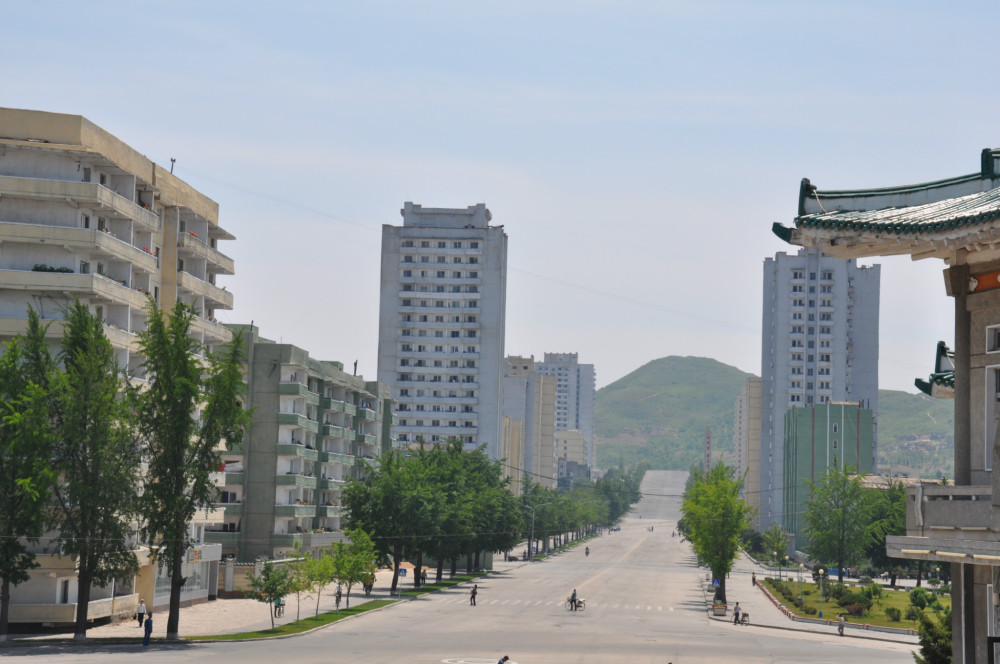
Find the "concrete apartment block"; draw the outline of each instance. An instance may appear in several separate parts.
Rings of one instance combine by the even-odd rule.
[[[503,373],[506,284],[507,237],[502,226],[489,226],[492,216],[483,203],[463,209],[427,208],[407,202],[402,209],[403,226],[383,225],[378,370],[379,381],[391,386],[393,399],[398,403],[398,436],[401,443],[436,442],[458,437],[469,450],[484,444],[491,459],[501,457],[501,394]]]

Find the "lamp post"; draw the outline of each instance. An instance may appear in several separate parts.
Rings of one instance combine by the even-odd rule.
[[[823,615],[822,610],[823,588],[823,583],[824,569],[821,568],[818,570],[819,574],[819,585],[820,589],[819,602],[819,610],[818,617],[822,618]]]
[[[775,563],[779,568],[779,583],[781,579],[781,570],[780,565],[778,559],[778,555],[776,551],[773,551],[772,554],[773,559]]]
[[[524,505],[524,508],[532,510],[532,515],[529,546],[529,560],[533,560],[534,556],[534,533],[535,511],[536,507],[537,507],[553,504],[550,502],[536,506]]]
[[[800,585],[798,597],[801,604],[802,598],[802,576],[804,568],[804,564],[800,562],[799,567],[799,587]]]
[[[789,557],[787,554],[784,558],[784,566],[788,566],[789,564]],[[789,579],[786,579],[786,588],[787,586],[787,581],[790,580],[790,576],[789,574]]]

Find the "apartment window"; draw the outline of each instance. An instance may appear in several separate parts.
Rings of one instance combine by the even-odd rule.
[[[791,332],[794,334],[802,334],[804,331],[804,327],[801,325],[793,325],[791,328]]]
[[[435,316],[434,321],[436,323],[443,323],[444,321],[444,316],[439,315]]]
[[[431,246],[430,245],[429,241],[421,241],[421,245],[420,243],[421,248],[428,248]]]
[[[415,245],[414,244],[412,240],[407,240],[403,242],[402,246],[405,248],[411,248]]]
[[[445,263],[446,261],[446,257],[442,256],[438,256],[436,260],[437,263]]]
[[[805,305],[805,300],[800,298],[796,298],[792,300],[792,306],[800,307],[804,307]]]
[[[405,397],[409,396],[409,390],[404,388],[399,391],[399,395],[403,397]]]
[[[477,308],[478,306],[478,301],[474,300],[470,300],[472,301],[469,301],[467,306],[470,308]]]
[[[802,270],[793,270],[792,273],[792,278],[795,279],[803,279],[804,277],[804,271]]]
[[[829,340],[821,340],[820,343],[820,348],[831,348],[831,341]]]
[[[832,314],[830,313],[821,313],[820,316],[820,320],[823,321],[832,321]]]
[[[436,277],[439,278],[445,278],[446,276],[446,272],[442,270],[440,270],[436,272]]]
[[[801,285],[793,285],[791,289],[792,294],[793,293],[803,293],[805,288]]]
[[[821,334],[831,334],[833,329],[829,326],[820,326],[820,330]]]
[[[474,241],[470,242],[470,247],[473,249],[477,249],[479,248],[479,244],[477,241]]]
[[[474,256],[469,258],[469,263],[472,264],[477,264],[478,262],[478,258]]]
[[[831,389],[831,382],[829,381],[820,381],[819,384],[819,389],[823,390],[827,390]],[[836,425],[833,426],[835,427],[834,432],[836,432]]]
[[[407,307],[412,306],[412,300],[408,299],[403,299],[402,302],[402,306]]]
[[[823,271],[821,276],[822,280],[826,281],[833,280],[833,272],[831,271]]]
[[[403,257],[403,262],[406,263],[413,263],[413,256],[408,255]]]
[[[815,300],[810,299],[809,302],[809,306],[810,308],[814,308],[815,306]]]
[[[439,330],[437,331],[435,331],[434,337],[437,338],[442,338],[445,336],[444,335],[443,331]]]
[[[816,273],[814,272],[810,272],[809,280],[814,281],[816,280]]]
[[[837,439],[833,439],[832,442],[832,448],[835,450],[839,449],[838,448],[838,441]]]
[[[800,353],[792,353],[791,356],[791,360],[794,361],[802,361],[804,356]]]
[[[477,334],[476,330],[468,330],[466,336],[470,338],[474,338],[478,335]]]
[[[817,374],[821,376],[827,376],[831,375],[831,371],[829,367],[822,367],[817,370]]]
[[[468,275],[469,278],[474,278],[472,279],[478,278],[478,271],[470,271]]]
[[[792,320],[794,321],[798,321],[803,320],[803,314],[800,312],[796,312],[792,314]]]
[[[796,394],[792,394],[790,395],[789,396],[789,401],[793,403],[798,403],[802,402],[801,395]]]
[[[446,248],[446,242],[444,241],[439,241],[437,244],[437,248]]]
[[[466,322],[469,323],[476,323],[477,321],[477,316],[473,315],[470,315],[466,316]]]
[[[470,293],[478,293],[478,286],[474,285],[472,285],[467,287],[466,291]]]
[[[80,261],[80,274],[90,274],[90,266],[89,262],[85,261]]]
[[[822,362],[830,362],[831,360],[831,355],[829,354],[822,354],[822,352],[819,356],[819,361]]]
[[[832,299],[826,298],[820,300],[820,306],[823,307],[832,307],[833,303]]]
[[[450,333],[450,337],[452,338],[456,338],[460,337],[460,332],[458,331],[451,331]]]
[[[400,366],[410,366],[410,362],[408,358],[401,358],[399,362]]]
[[[832,294],[833,292],[833,286],[829,285],[821,285],[820,289],[820,293],[823,294]]]
[[[446,287],[442,285],[438,285],[436,286],[435,287],[434,292],[438,293],[442,293],[446,292],[445,288]]]
[[[809,326],[808,329],[808,334],[813,335],[815,331],[815,329],[813,326]]]
[[[421,263],[429,263],[429,256],[421,256]]]
[[[791,347],[796,348],[801,348],[805,345],[804,344],[803,340],[799,339],[792,339],[791,342]]]
[[[461,264],[462,262],[462,258],[457,256],[453,258],[453,263],[457,264]]]
[[[405,292],[410,292],[413,290],[413,286],[410,284],[404,284],[402,287],[402,291]]]
[[[439,427],[440,425],[440,420],[431,420],[431,426],[435,427]]]

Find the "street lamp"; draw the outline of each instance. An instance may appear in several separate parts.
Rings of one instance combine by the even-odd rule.
[[[822,609],[823,589],[823,583],[824,569],[821,568],[818,570],[819,574],[819,585],[820,589],[819,602],[819,610],[818,617],[821,618],[823,617]]]
[[[773,559],[775,563],[779,568],[779,581],[780,583],[781,576],[781,572],[780,565],[778,562],[778,555],[776,551],[773,551],[772,554]]]
[[[544,503],[537,506],[524,505],[524,508],[532,510],[532,516],[529,546],[529,560],[533,560],[534,548],[534,533],[535,511],[536,507],[539,507],[553,504],[550,502]]]
[[[801,604],[802,601],[802,576],[804,568],[804,564],[800,562],[799,567],[799,584],[800,588],[798,597]]]
[[[788,566],[789,564],[789,557],[787,554],[784,559],[784,566]],[[788,579],[786,579],[786,586],[787,588],[787,583]]]

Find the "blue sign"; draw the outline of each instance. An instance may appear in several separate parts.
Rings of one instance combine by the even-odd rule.
[[[720,580],[716,579],[713,579],[712,581],[712,585],[715,587],[719,587],[720,585]]]

